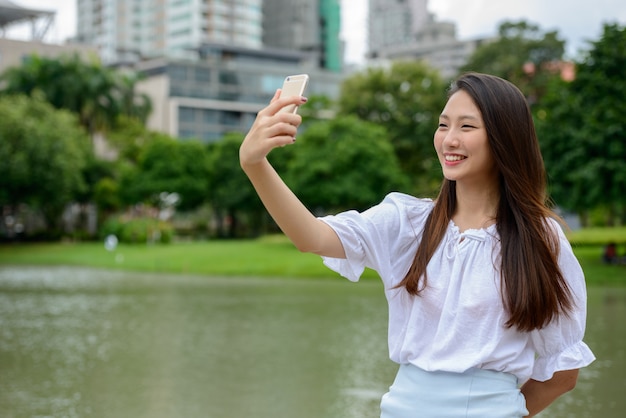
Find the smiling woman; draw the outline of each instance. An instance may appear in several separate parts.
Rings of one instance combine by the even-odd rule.
[[[486,193],[485,203],[497,199],[498,191],[498,182],[496,165],[490,147],[486,130],[480,111],[469,94],[464,91],[459,91],[451,96],[440,117],[440,123],[434,137],[435,148],[446,179],[457,182],[462,181],[467,184],[470,180],[478,187],[483,188]],[[486,224],[480,223],[481,226],[486,226],[495,219],[495,213],[490,213]]]
[[[381,418],[407,418],[419,413],[432,417],[466,416],[486,418],[534,416],[575,385],[579,368],[589,365],[595,358],[583,340],[585,328],[586,294],[583,272],[556,220],[557,216],[547,207],[545,172],[530,111],[524,95],[510,82],[487,74],[468,73],[453,82],[434,140],[444,176],[439,196],[434,201],[390,192],[381,203],[363,212],[349,211],[317,219],[286,186],[266,158],[273,148],[287,145],[298,146],[293,139],[301,122],[300,116],[278,112],[288,104],[304,105],[305,97],[280,98],[278,94],[258,115],[240,148],[240,163],[272,217],[300,251],[321,255],[328,267],[352,281],[358,281],[366,266],[376,271],[382,280],[388,303],[388,342],[390,358],[400,365],[395,381],[381,401]]]

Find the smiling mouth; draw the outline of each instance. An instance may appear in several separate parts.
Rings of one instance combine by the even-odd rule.
[[[452,162],[456,162],[467,158],[467,157],[459,155],[445,155],[444,157],[445,161]]]

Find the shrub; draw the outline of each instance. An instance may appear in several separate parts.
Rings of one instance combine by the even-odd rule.
[[[120,243],[171,243],[174,232],[172,225],[168,222],[148,217],[125,219],[112,217],[104,223],[100,231],[101,238],[111,235],[116,235]]]

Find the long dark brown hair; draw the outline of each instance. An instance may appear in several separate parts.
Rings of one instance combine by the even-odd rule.
[[[546,190],[546,173],[529,107],[522,93],[512,83],[494,76],[475,73],[467,73],[458,78],[451,86],[449,96],[460,90],[469,94],[480,111],[485,125],[489,144],[499,172],[499,201],[496,217],[497,230],[501,241],[500,267],[502,295],[502,301],[510,316],[505,326],[515,326],[523,332],[544,327],[561,313],[569,314],[573,306],[572,295],[558,265],[559,243],[558,236],[548,218],[559,219],[549,207]],[[426,268],[429,261],[442,240],[456,207],[456,182],[444,179],[432,212],[427,218],[421,240],[411,267],[399,286],[404,286],[410,294],[417,295],[427,286]]]

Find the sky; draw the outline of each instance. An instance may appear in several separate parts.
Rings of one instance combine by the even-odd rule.
[[[578,50],[586,48],[586,40],[597,40],[601,34],[603,22],[616,22],[626,26],[626,1],[622,0],[436,0],[429,0],[429,11],[435,14],[437,21],[453,21],[456,25],[458,39],[464,40],[495,35],[499,24],[504,20],[517,20],[522,18],[539,25],[542,30],[556,30],[565,41],[569,58],[575,58]],[[340,0],[342,8],[342,30],[341,35],[346,44],[346,60],[351,63],[362,63],[366,48],[367,36],[366,32],[368,0]],[[49,30],[46,41],[61,43],[76,32],[76,0],[11,0],[16,4],[26,7],[57,11],[55,25]],[[8,33],[15,37],[24,37],[24,30],[18,28]]]

